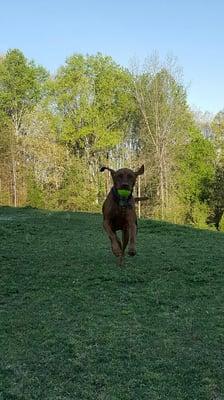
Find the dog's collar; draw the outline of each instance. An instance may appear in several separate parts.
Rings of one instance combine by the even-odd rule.
[[[133,206],[131,199],[132,199],[132,191],[128,197],[124,197],[119,195],[116,188],[113,185],[112,190],[113,197],[116,203],[123,208],[132,208]]]

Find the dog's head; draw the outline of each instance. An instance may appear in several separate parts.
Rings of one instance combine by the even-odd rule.
[[[116,171],[110,168],[102,166],[100,170],[102,172],[106,169],[110,171],[113,181],[115,189],[120,190],[120,189],[124,189],[129,191],[132,192],[134,186],[137,178],[138,176],[143,174],[144,172],[144,165],[143,165],[135,172],[130,169],[126,168],[122,168]]]

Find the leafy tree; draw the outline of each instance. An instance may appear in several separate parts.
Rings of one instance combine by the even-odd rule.
[[[175,182],[175,192],[180,202],[184,206],[183,209],[182,222],[189,223],[198,224],[198,220],[200,217],[200,210],[204,209],[204,222],[206,218],[205,213],[209,210],[201,204],[206,200],[207,194],[207,189],[214,176],[214,165],[215,151],[212,142],[204,137],[200,131],[196,128],[191,128],[187,142],[180,147],[177,159],[178,167],[178,171],[174,178]]]
[[[189,127],[192,123],[192,118],[186,100],[186,93],[181,83],[179,83],[172,69],[172,64],[163,66],[155,57],[147,63],[143,73],[133,75],[136,101],[138,105],[140,121],[140,150],[141,154],[145,160],[146,170],[151,171],[151,175],[147,178],[151,185],[150,190],[153,195],[155,204],[159,209],[159,214],[163,220],[169,205],[169,200],[172,183],[172,172],[177,145],[185,140]]]
[[[224,110],[216,114],[211,124],[213,135],[214,144],[216,148],[217,157],[217,161],[220,163],[224,163]]]
[[[3,119],[0,118],[0,156],[1,154],[0,161],[0,204],[11,204],[11,192],[12,181],[11,158],[11,129],[10,125],[6,123]]]
[[[38,67],[28,61],[20,50],[15,49],[13,50],[9,50],[5,56],[0,60],[0,115],[5,124],[12,127],[9,142],[12,177],[13,197],[13,204],[16,206],[18,202],[17,195],[17,179],[19,162],[17,159],[18,151],[18,136],[22,133],[23,122],[24,118],[35,106],[40,98],[41,92],[41,83],[46,79],[47,74],[42,67]]]
[[[56,78],[54,87],[55,93],[55,101],[58,110],[61,116],[61,138],[72,147],[76,153],[81,155],[85,152],[87,156],[92,152],[110,149],[121,141],[127,129],[132,109],[134,106],[130,88],[131,83],[130,76],[127,72],[116,64],[110,57],[106,57],[99,54],[95,56],[85,56],[77,54],[67,59],[66,64],[58,72]]]
[[[27,182],[27,190],[26,205],[37,208],[43,208],[45,207],[44,194],[43,187],[42,189],[39,183],[38,185],[38,183],[35,176],[30,172],[28,175]]]
[[[87,173],[88,167],[83,159],[73,156],[70,161],[69,169],[67,168],[65,176],[60,189],[56,195],[58,207],[66,210],[87,211],[95,211],[99,210],[99,208],[96,201],[97,197],[97,187],[94,183],[89,174]]]
[[[217,113],[213,120],[211,125],[213,134],[213,140],[214,146],[216,150],[216,168],[215,172],[214,177],[209,183],[206,195],[206,199],[208,203],[210,208],[210,212],[206,222],[209,224],[214,224],[217,230],[219,230],[221,221],[224,211],[224,110]]]
[[[41,92],[41,84],[47,79],[47,72],[41,67],[36,67],[34,63],[28,61],[20,50],[15,49],[13,50],[9,50],[0,64],[0,109],[11,121],[15,129],[15,134],[18,135],[21,129],[24,116],[34,108],[40,98]]]
[[[221,221],[224,211],[224,167],[222,166],[217,166],[216,169],[214,177],[209,183],[207,187],[207,193],[206,199],[209,205],[210,209],[210,211],[207,220],[207,222],[210,226],[210,224],[214,224],[217,230],[219,230]]]

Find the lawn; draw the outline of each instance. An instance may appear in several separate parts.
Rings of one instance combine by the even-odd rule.
[[[134,258],[127,257],[125,267],[118,267],[111,252],[109,242],[102,229],[102,216],[95,214],[42,211],[28,208],[18,209],[2,207],[0,213],[0,400],[139,400],[224,400],[224,234],[189,228],[156,221],[140,220],[137,247],[138,255]]]

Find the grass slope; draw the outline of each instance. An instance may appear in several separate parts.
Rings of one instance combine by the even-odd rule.
[[[101,228],[102,216],[93,214],[44,212],[39,210],[0,208],[0,274],[0,400],[60,400],[76,399],[81,400],[116,400],[199,399],[220,400],[224,398],[224,235],[153,221],[140,221],[138,236],[138,255],[133,259],[127,258],[125,269],[117,267],[106,237]]]

